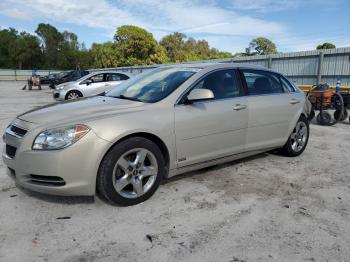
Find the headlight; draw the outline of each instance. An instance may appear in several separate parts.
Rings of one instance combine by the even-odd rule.
[[[85,125],[78,124],[71,126],[65,127],[46,130],[39,134],[35,139],[32,148],[34,150],[53,150],[62,149],[67,147],[75,143],[87,133],[91,130]]]
[[[56,86],[57,91],[58,90],[62,90],[67,86],[69,85],[67,84],[63,84]]]

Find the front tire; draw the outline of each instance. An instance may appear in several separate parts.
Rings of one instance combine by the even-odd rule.
[[[307,145],[309,137],[309,122],[306,117],[302,115],[297,122],[297,123],[283,148],[280,151],[283,155],[291,157],[293,157],[301,155],[305,149]]]
[[[144,201],[151,197],[157,189],[162,179],[166,174],[167,170],[164,158],[158,146],[148,139],[140,137],[132,137],[117,144],[106,154],[100,166],[97,178],[97,190],[100,196],[110,203],[114,205],[126,206],[135,205]]]
[[[81,93],[77,91],[69,91],[66,96],[65,99],[68,100],[72,100],[80,98],[83,96],[82,93]]]

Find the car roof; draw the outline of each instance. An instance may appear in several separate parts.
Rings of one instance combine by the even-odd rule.
[[[92,71],[86,76],[90,75],[88,76],[98,73],[114,73],[123,74],[129,76],[129,77],[133,75],[127,72],[123,72],[114,70],[99,70],[93,71],[89,70]]]
[[[223,62],[207,62],[205,63],[190,63],[172,64],[168,64],[160,67],[179,68],[188,68],[209,69],[218,69],[230,67],[237,68],[242,68],[260,70],[268,71],[276,73],[279,73],[270,69],[260,65],[246,64],[241,63]]]

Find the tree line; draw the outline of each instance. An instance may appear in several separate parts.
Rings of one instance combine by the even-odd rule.
[[[233,54],[229,52],[223,52],[211,47],[206,40],[197,40],[182,33],[177,32],[167,35],[157,42],[151,33],[142,28],[131,25],[126,25],[118,27],[112,41],[99,44],[94,42],[90,48],[86,48],[85,44],[79,42],[76,34],[71,32],[66,31],[60,32],[53,26],[49,24],[40,23],[35,31],[35,35],[24,32],[20,32],[12,28],[0,30],[0,68],[33,69],[51,69],[64,70],[78,68],[82,69],[140,65],[182,62],[211,59],[218,59],[229,58],[235,56],[244,56],[261,54],[273,54],[278,53],[276,45],[271,40],[261,37],[252,40],[245,52],[241,53]],[[325,43],[317,47],[318,49],[327,48],[334,48],[335,46],[329,43]]]

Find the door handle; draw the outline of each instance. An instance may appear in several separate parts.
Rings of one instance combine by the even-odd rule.
[[[245,105],[240,104],[236,104],[233,108],[233,110],[239,111],[240,110],[246,109],[247,106]]]
[[[110,84],[106,84],[103,86],[110,86]]]
[[[292,99],[288,102],[291,104],[296,104],[300,103],[300,100],[295,99]]]

